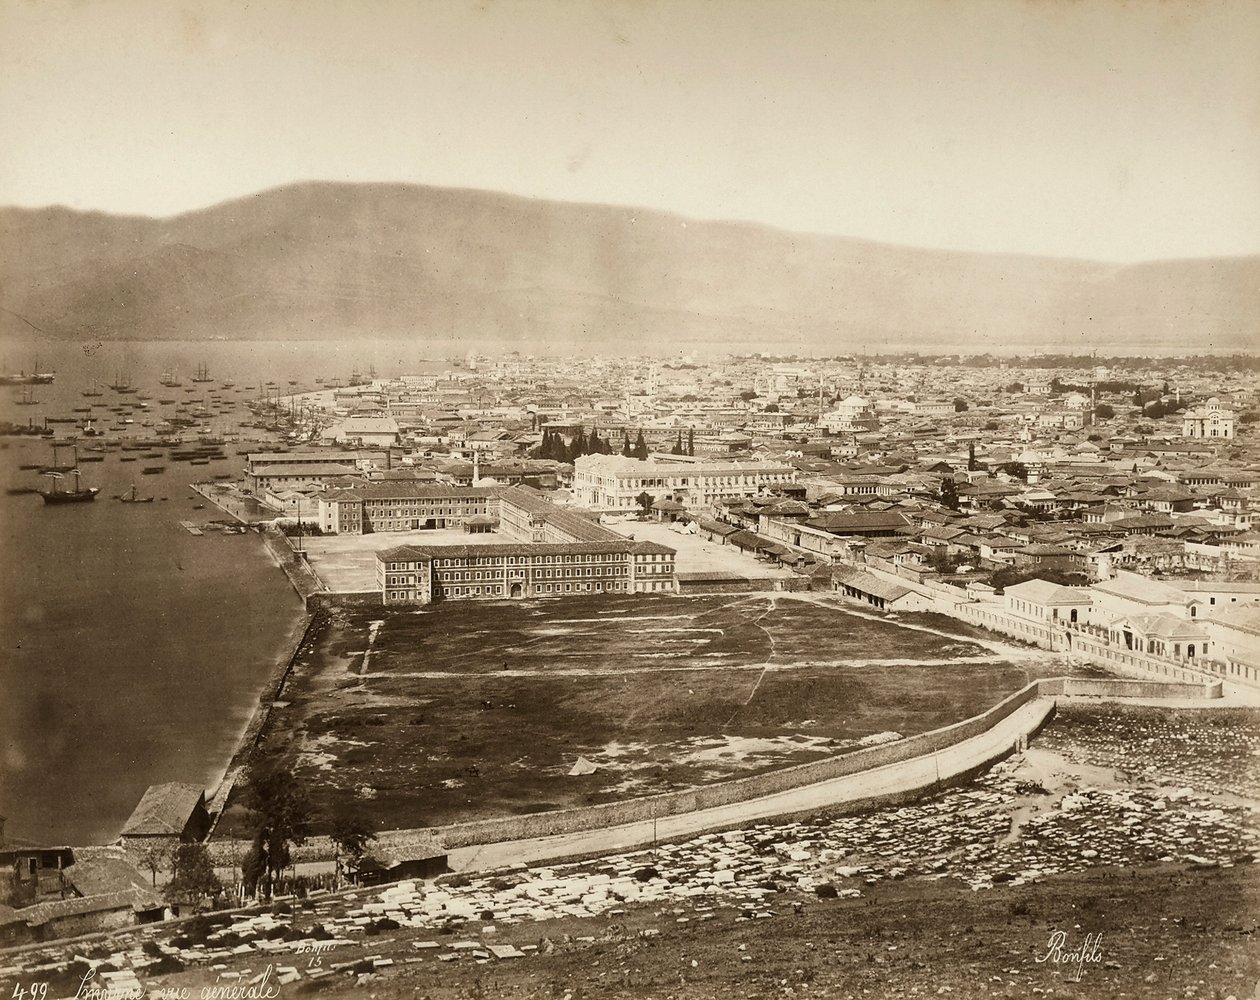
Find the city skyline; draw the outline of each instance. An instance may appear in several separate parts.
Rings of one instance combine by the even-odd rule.
[[[302,180],[398,182],[493,190],[549,199],[641,206],[703,219],[734,219],[913,246],[1123,261],[1260,252],[1260,72],[1251,56],[1260,37],[1260,8],[1233,2],[1183,9],[1169,5],[896,4],[519,4],[477,5],[204,3],[172,8],[140,0],[111,4],[0,4],[0,128],[16,137],[0,168],[0,203],[167,217]]]

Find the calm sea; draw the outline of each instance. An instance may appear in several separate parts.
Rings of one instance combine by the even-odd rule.
[[[266,433],[238,426],[252,417],[244,405],[269,380],[286,392],[292,379],[312,388],[316,377],[341,378],[374,365],[381,374],[450,367],[436,355],[428,362],[398,343],[338,345],[302,343],[25,344],[0,342],[0,370],[56,370],[54,384],[29,387],[33,405],[20,405],[26,389],[0,386],[0,420],[20,422],[87,416],[73,411],[91,406],[94,424],[123,439],[153,438],[153,430],[143,425],[175,410],[161,399],[213,405],[215,393],[226,411],[200,421],[215,435],[241,434],[242,441],[225,444],[226,459],[201,466],[114,449],[89,453],[82,438],[80,456],[100,456],[104,461],[81,463],[85,484],[102,489],[94,503],[49,507],[35,495],[7,495],[8,488],[49,483],[21,465],[51,464],[51,447],[35,439],[0,437],[0,808],[8,835],[53,843],[94,843],[114,837],[149,783],[183,780],[213,787],[223,772],[270,668],[283,654],[301,610],[296,596],[255,535],[188,534],[179,521],[203,522],[224,516],[190,492],[187,483],[229,473],[239,478],[249,439],[265,439]],[[113,499],[134,482],[153,504],[122,504]],[[109,408],[148,395],[149,408],[132,408],[130,425]],[[120,376],[139,388],[136,395],[120,396],[106,386]],[[178,371],[183,386],[162,388],[157,381],[164,370]],[[188,380],[205,363],[215,383],[195,386]],[[57,424],[58,439],[75,433],[74,424]],[[102,384],[100,397],[83,397],[95,379]],[[144,476],[141,469],[160,465],[163,472]],[[234,391],[220,388],[223,379],[236,382]]]

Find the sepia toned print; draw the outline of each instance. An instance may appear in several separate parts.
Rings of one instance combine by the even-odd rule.
[[[0,995],[12,1000],[338,997],[1254,997],[1260,989],[1255,858],[1260,848],[1260,445],[1260,129],[1260,12],[1252,4],[960,3],[449,2],[0,0]]]

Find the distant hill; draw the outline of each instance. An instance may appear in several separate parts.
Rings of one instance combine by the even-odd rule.
[[[543,201],[477,191],[411,185],[296,184],[168,219],[121,217],[61,209],[0,209],[0,333],[20,333],[34,327],[55,338],[141,339],[414,337],[536,347],[581,345],[620,353],[708,346],[844,353],[861,349],[1098,349],[1122,353],[1153,349],[1255,349],[1260,337],[1260,257],[1160,261],[1127,266],[1070,260],[915,249],[840,237],[793,233],[743,222],[705,222],[639,209]]]

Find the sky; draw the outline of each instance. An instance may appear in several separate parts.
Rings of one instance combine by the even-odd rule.
[[[831,233],[918,246],[1124,261],[1260,253],[1260,3],[1201,0],[829,0],[667,0],[539,2],[376,0],[0,0],[0,203],[167,216],[298,180],[401,181],[663,209],[698,218],[746,219],[794,230]]]

